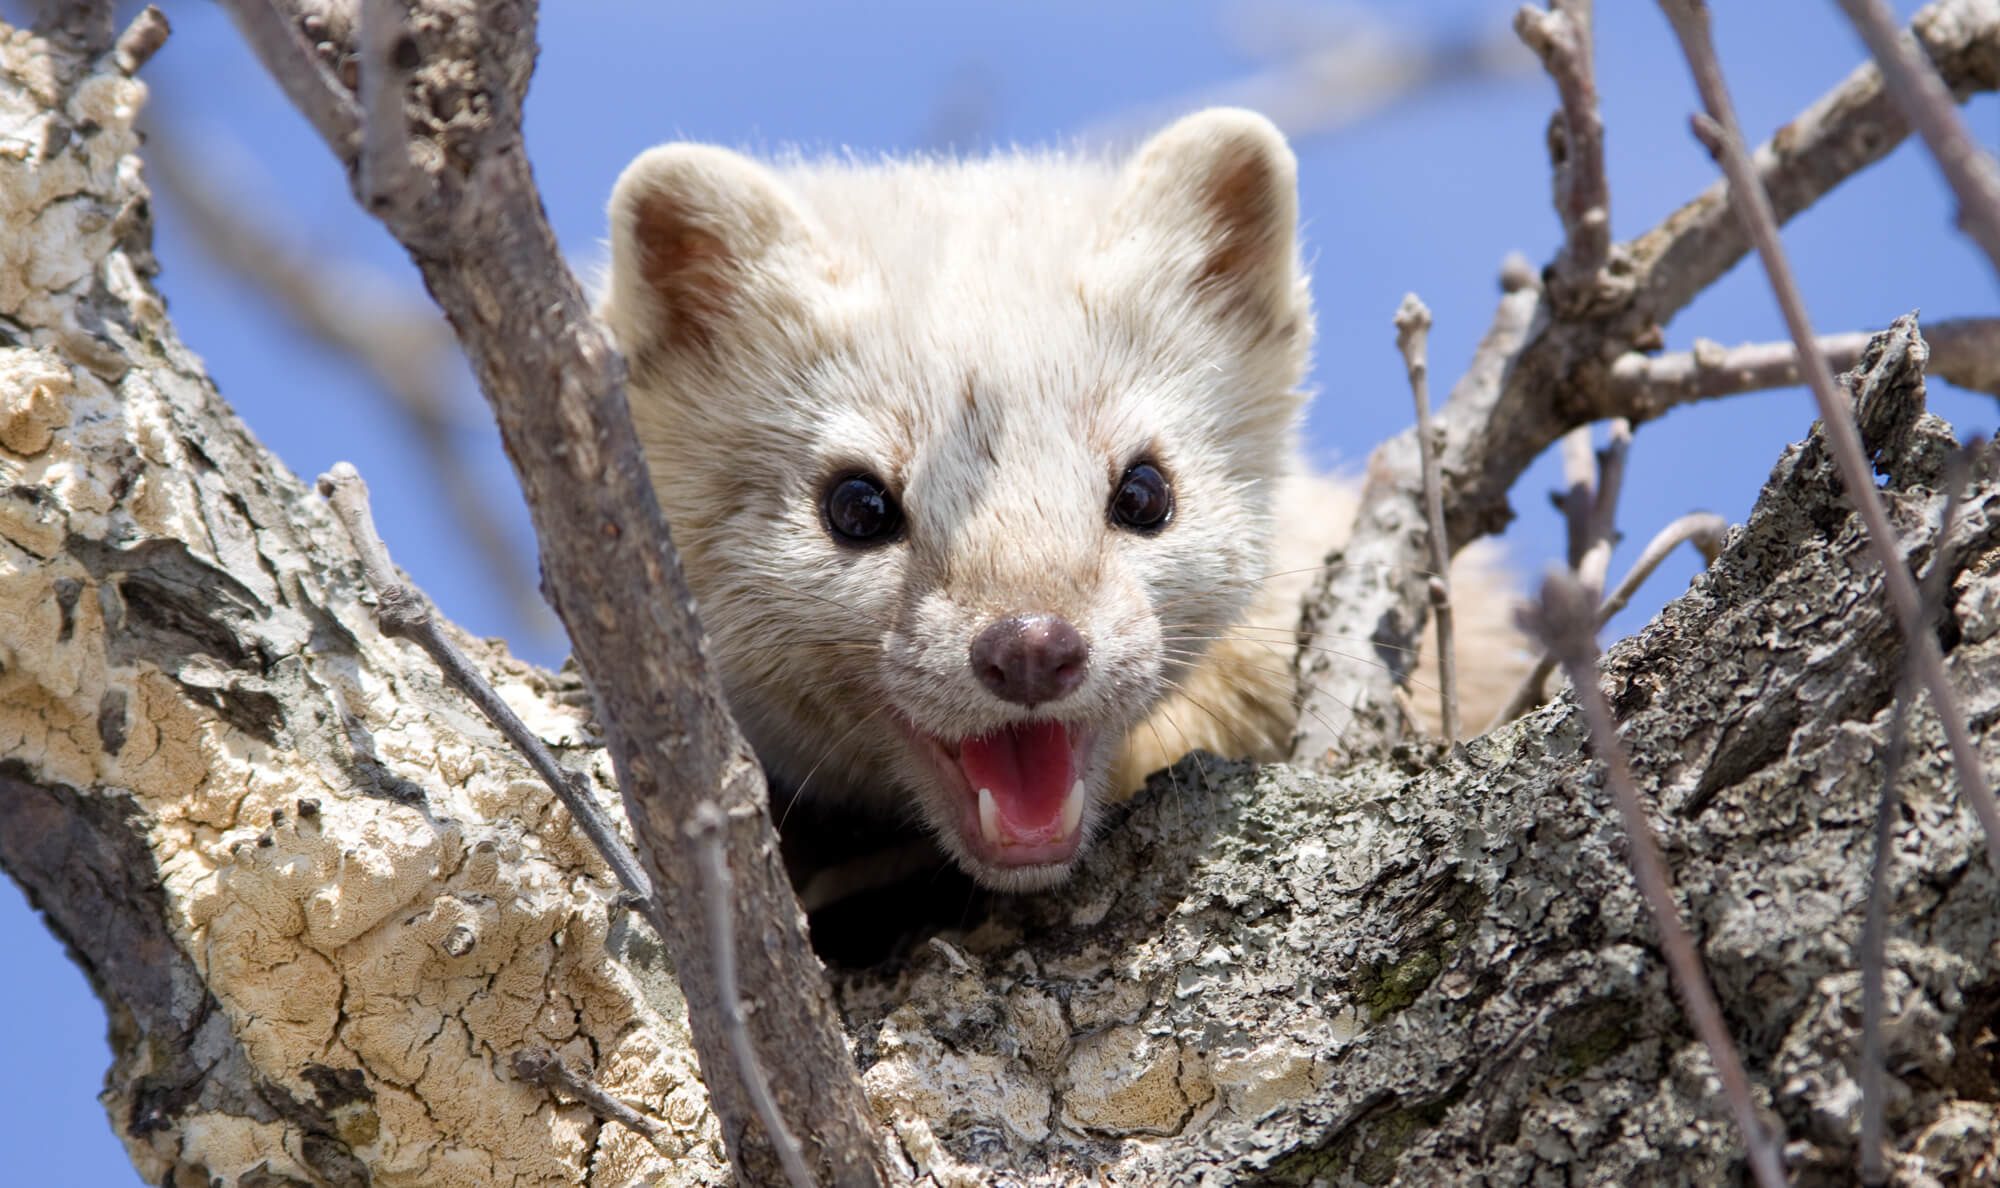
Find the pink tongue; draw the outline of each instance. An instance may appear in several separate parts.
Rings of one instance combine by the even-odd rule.
[[[959,748],[959,763],[975,796],[981,788],[991,790],[1002,826],[1009,833],[1040,832],[1058,828],[1063,804],[1074,781],[1071,747],[1067,729],[1061,722],[1039,721],[1018,724],[986,736],[966,739]]]

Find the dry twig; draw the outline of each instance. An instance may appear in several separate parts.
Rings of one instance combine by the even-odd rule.
[[[1621,246],[1632,284],[1601,296],[1587,317],[1565,318],[1527,278],[1515,275],[1472,362],[1439,415],[1445,445],[1440,457],[1448,538],[1460,547],[1504,526],[1511,515],[1506,494],[1533,459],[1575,426],[1623,415],[1638,424],[1665,411],[1660,390],[1613,382],[1604,360],[1657,347],[1662,327],[1742,258],[1752,244],[1720,180],[1653,229]],[[1300,663],[1302,726],[1293,753],[1308,760],[1339,752],[1349,736],[1393,740],[1401,730],[1394,699],[1423,626],[1428,558],[1417,447],[1412,431],[1384,444],[1372,455],[1355,527],[1343,552],[1346,565],[1328,574],[1315,598],[1307,649],[1324,637],[1379,640],[1384,665],[1333,673],[1315,660]],[[1785,125],[1783,139],[1756,151],[1757,169],[1779,218],[1788,219],[1895,147],[1909,131],[1872,64],[1863,66]],[[1913,20],[1946,84],[1963,94],[1993,85],[1985,65],[2000,34],[2000,10],[1985,0],[1933,0]]]
[[[1713,564],[1728,522],[1710,513],[1691,513],[1672,522],[1651,540],[1617,587],[1598,604],[1593,630],[1600,630],[1623,608],[1670,553],[1683,542],[1693,542],[1707,563]],[[1612,510],[1603,510],[1601,526],[1585,534],[1594,537],[1574,564],[1573,571],[1595,597],[1601,591],[1615,537]],[[1558,660],[1552,653],[1544,652],[1511,698],[1486,727],[1490,731],[1546,701],[1546,683]],[[1593,508],[1614,509],[1630,439],[1630,425],[1621,419],[1613,422],[1613,437],[1606,450],[1599,497],[1590,501]],[[1590,453],[1594,471],[1598,457]]]
[[[1983,248],[1996,272],[2000,274],[2000,166],[1971,139],[1941,78],[1896,26],[1890,11],[1880,0],[1838,0],[1879,65],[1899,106],[1924,140],[1960,204],[1959,225]]]
[[[616,1122],[652,1141],[657,1141],[663,1130],[663,1125],[615,1097],[587,1077],[570,1068],[556,1053],[546,1047],[528,1047],[516,1052],[509,1062],[516,1076],[550,1091],[567,1094],[601,1117]]]
[[[813,1188],[813,1178],[805,1164],[797,1142],[788,1129],[771,1094],[770,1083],[750,1040],[736,970],[736,941],[732,915],[736,902],[723,842],[726,822],[722,812],[713,802],[704,800],[696,804],[685,830],[695,844],[695,858],[705,890],[704,903],[710,948],[714,956],[714,976],[730,1047],[740,1077],[761,1120],[792,1188]]]
[[[227,181],[226,155],[199,149],[175,133],[173,119],[154,120],[148,134],[156,150],[148,157],[148,175],[161,187],[211,256],[274,302],[296,327],[363,371],[408,426],[427,463],[429,477],[443,491],[455,519],[479,554],[518,622],[543,635],[554,629],[547,609],[531,580],[533,565],[524,558],[494,509],[493,499],[466,456],[461,437],[470,427],[446,378],[459,357],[458,347],[435,307],[401,300],[394,281],[352,260],[309,254],[300,245],[311,239],[304,227],[285,224],[270,204],[257,218],[249,215]]]
[[[1278,59],[1269,66],[1237,80],[1174,99],[1170,104],[1154,104],[1123,112],[1085,131],[1081,139],[1091,143],[1125,144],[1158,128],[1166,120],[1202,106],[1241,106],[1262,112],[1295,141],[1334,133],[1362,121],[1394,103],[1451,83],[1519,76],[1532,68],[1532,61],[1505,32],[1464,40],[1441,38],[1413,43],[1397,37],[1380,21],[1344,20],[1302,29],[1295,22],[1255,31],[1247,52]]]
[[[1636,788],[1607,703],[1597,681],[1597,648],[1593,628],[1593,596],[1574,575],[1552,568],[1538,598],[1522,615],[1523,624],[1564,665],[1586,720],[1593,745],[1605,766],[1606,779],[1625,821],[1632,872],[1659,930],[1661,947],[1693,1027],[1708,1050],[1748,1152],[1750,1164],[1761,1188],[1779,1188],[1786,1182],[1777,1146],[1758,1116],[1747,1075],[1731,1039],[1699,954],[1674,902],[1670,877],[1646,816],[1646,808]]]
[[[1444,533],[1442,493],[1437,468],[1428,385],[1427,340],[1432,314],[1413,292],[1406,295],[1396,313],[1397,345],[1404,359],[1414,401],[1430,546],[1431,574],[1429,586],[1430,605],[1436,619],[1442,733],[1447,744],[1456,743],[1460,736],[1456,660],[1449,575],[1451,551]]]
[[[1650,541],[1616,588],[1599,604],[1595,626],[1600,631],[1609,620],[1626,606],[1637,591],[1672,551],[1683,543],[1692,543],[1707,564],[1714,564],[1729,526],[1726,519],[1713,513],[1697,512],[1682,516],[1665,527]]]
[[[1756,391],[1802,385],[1796,345],[1790,341],[1723,346],[1709,339],[1697,339],[1691,351],[1654,355],[1633,351],[1613,362],[1609,379],[1629,403],[1635,420],[1649,420],[1680,404]],[[2000,396],[2000,317],[1973,317],[1926,323],[1922,331],[1931,351],[1926,372],[1968,390]],[[1835,374],[1855,367],[1872,336],[1868,331],[1821,336],[1815,345]]]
[[[1593,59],[1592,0],[1552,0],[1547,11],[1526,4],[1515,13],[1515,33],[1537,54],[1558,90],[1561,106],[1549,125],[1549,144],[1556,210],[1564,228],[1565,240],[1551,268],[1551,293],[1560,308],[1567,311],[1584,309],[1594,296],[1610,252],[1609,198],[1603,151],[1604,131],[1595,85]]]
[[[377,617],[384,634],[413,641],[431,657],[448,683],[472,701],[556,793],[626,891],[641,900],[656,931],[660,929],[649,879],[582,777],[561,767],[536,734],[518,717],[452,641],[420,591],[402,581],[374,524],[366,484],[352,465],[341,461],[318,479],[317,488],[336,513],[362,561],[366,580],[377,596]]]
[[[1779,238],[1776,219],[1743,143],[1710,38],[1705,4],[1700,0],[1661,0],[1692,68],[1708,114],[1695,117],[1695,131],[1718,158],[1730,183],[1734,206],[1753,239],[1802,360],[1842,482],[1864,522],[1919,678],[1930,693],[1948,739],[1961,786],[1985,833],[1990,864],[2000,873],[2000,813],[1934,636],[1924,629],[1922,602],[1916,584],[1898,552],[1896,538],[1875,488],[1848,402],[1840,396],[1823,357],[1813,349],[1816,339]]]
[[[155,5],[147,4],[130,22],[114,43],[112,52],[119,71],[128,76],[134,75],[164,44],[170,33],[170,26],[164,14]]]
[[[1874,849],[1870,866],[1867,903],[1859,945],[1862,980],[1862,1041],[1858,1073],[1861,1095],[1858,1174],[1865,1185],[1884,1183],[1884,1062],[1882,1032],[1885,989],[1885,961],[1888,879],[1899,799],[1895,791],[1907,745],[1906,730],[1917,683],[1908,654],[1898,678],[1888,733],[1883,779],[1874,820]],[[1942,610],[1952,567],[1950,541],[1964,489],[1983,443],[1975,439],[1951,455],[1942,480],[1946,499],[1932,547],[1932,560],[1922,588],[1925,630],[1932,630]]]

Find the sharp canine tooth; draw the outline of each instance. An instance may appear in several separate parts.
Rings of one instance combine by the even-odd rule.
[[[1003,844],[999,829],[997,805],[993,794],[989,788],[980,788],[978,792],[978,811],[980,830],[985,841],[996,846]]]
[[[1062,807],[1060,837],[1066,838],[1075,833],[1079,828],[1083,812],[1085,795],[1085,786],[1083,780],[1079,779],[1074,782]]]

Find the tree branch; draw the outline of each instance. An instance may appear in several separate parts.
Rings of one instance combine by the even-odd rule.
[[[361,123],[361,109],[319,60],[300,30],[300,14],[291,0],[234,0],[225,6],[249,45],[298,110],[310,121],[339,161],[351,171],[355,167]]]
[[[535,52],[533,23],[512,6],[494,15],[425,4],[410,24],[419,60],[405,95],[404,125],[432,147],[413,159],[405,197],[375,212],[409,249],[455,328],[490,401],[534,519],[547,588],[596,695],[633,830],[652,877],[707,1085],[734,1164],[754,1183],[782,1175],[773,1147],[762,1139],[729,1045],[691,846],[681,829],[697,800],[713,799],[725,815],[738,933],[762,937],[741,954],[741,981],[758,1008],[747,1017],[754,1046],[765,1065],[783,1064],[797,1075],[775,1089],[779,1109],[821,1182],[872,1186],[884,1173],[871,1119],[778,853],[760,768],[728,714],[632,428],[620,361],[571,276],[545,219],[520,138],[519,112]],[[303,52],[273,53],[259,52],[295,100],[312,95],[325,73]],[[260,0],[230,0],[241,24],[256,30]]]
[[[1782,1188],[1787,1182],[1776,1145],[1758,1116],[1747,1076],[1699,954],[1674,901],[1671,877],[1647,817],[1647,807],[1637,790],[1611,712],[1598,683],[1598,652],[1592,625],[1597,594],[1574,574],[1553,569],[1535,602],[1523,616],[1523,624],[1565,667],[1623,821],[1632,873],[1646,901],[1688,1017],[1711,1057],[1760,1188]]]
[[[1811,348],[1817,342],[1779,237],[1777,221],[1746,152],[1708,32],[1707,11],[1701,0],[1661,0],[1688,58],[1708,115],[1695,117],[1696,132],[1718,158],[1732,188],[1736,208],[1755,244],[1799,353],[1847,492],[1861,514],[1918,678],[1931,695],[1950,742],[1959,782],[1986,833],[1989,863],[2000,874],[2000,811],[1947,672],[1934,634],[1925,629],[1921,600],[1873,483],[1851,401],[1838,392],[1824,358]],[[1906,339],[1915,339],[1915,319],[1906,316],[1897,326]]]
[[[1655,535],[1615,589],[1598,605],[1593,630],[1601,631],[1611,618],[1627,605],[1636,592],[1673,550],[1683,543],[1693,543],[1707,564],[1714,564],[1729,523],[1714,513],[1691,513],[1675,520]],[[1510,700],[1486,727],[1488,732],[1518,717],[1546,700],[1545,684],[1560,659],[1553,653],[1545,651]]]
[[[485,431],[462,416],[445,374],[462,356],[435,306],[400,299],[390,278],[352,260],[307,252],[308,230],[280,218],[268,207],[260,213],[244,209],[221,154],[199,149],[176,133],[172,116],[147,121],[153,149],[147,169],[210,255],[279,308],[300,330],[358,368],[389,401],[423,453],[433,479],[519,621],[544,634],[555,626],[531,579],[532,569],[494,512],[492,499],[467,459],[459,437],[469,430]]]
[[[2000,273],[2000,167],[1970,138],[1943,82],[1894,24],[1892,12],[1878,0],[1839,0],[1882,71],[1901,111],[1919,132],[1960,203],[1959,224],[1983,249],[1996,273]]]
[[[1631,289],[1580,318],[1568,319],[1531,284],[1507,291],[1468,372],[1456,383],[1440,418],[1446,442],[1441,455],[1448,537],[1457,548],[1503,528],[1512,516],[1506,493],[1531,462],[1565,433],[1580,425],[1621,416],[1638,425],[1659,411],[1611,379],[1606,360],[1657,347],[1663,325],[1746,254],[1752,244],[1730,203],[1726,184],[1719,181],[1653,229],[1613,251],[1630,267]],[[1422,525],[1422,487],[1413,433],[1405,431],[1372,454],[1354,531],[1343,551],[1344,564],[1322,581],[1305,621],[1308,647],[1330,638],[1375,640],[1380,667],[1357,666],[1329,677],[1322,665],[1301,664],[1302,723],[1293,754],[1307,759],[1354,749],[1353,738],[1394,741],[1402,727],[1393,705],[1423,628],[1428,563]],[[1873,65],[1867,63],[1786,125],[1783,136],[1757,149],[1754,162],[1779,219],[1788,219],[1895,147],[1909,132]],[[1918,13],[1911,26],[1953,92],[1961,97],[2000,85],[2000,7],[1982,0],[1936,0]]]
[[[1629,352],[1613,362],[1609,380],[1638,420],[1650,420],[1682,404],[1743,393],[1803,385],[1796,347],[1791,341],[1723,346],[1710,340],[1697,339],[1691,351],[1657,355]],[[1927,323],[1923,332],[1931,350],[1926,372],[1967,389],[2000,397],[2000,317],[1976,317]],[[1821,336],[1816,346],[1833,373],[1854,368],[1872,336],[1868,331]]]
[[[1561,106],[1549,125],[1549,147],[1557,211],[1566,239],[1549,270],[1550,295],[1565,313],[1579,313],[1595,301],[1610,251],[1609,197],[1603,155],[1604,131],[1594,79],[1593,58],[1592,0],[1553,0],[1546,11],[1526,4],[1516,12],[1514,26],[1518,36],[1535,52],[1558,88]]]
[[[665,932],[649,880],[584,781],[560,766],[544,744],[511,709],[452,640],[422,593],[401,579],[374,524],[365,483],[352,465],[341,461],[318,479],[317,488],[334,510],[362,562],[366,579],[378,598],[377,615],[385,634],[414,641],[436,664],[447,682],[470,700],[530,764],[566,806],[574,820],[625,890],[641,902],[656,932]]]
[[[1414,400],[1431,561],[1431,611],[1435,614],[1442,736],[1449,746],[1460,738],[1457,672],[1449,573],[1451,551],[1445,535],[1442,494],[1434,453],[1431,411],[1428,390],[1427,334],[1432,321],[1429,309],[1413,294],[1406,295],[1394,318],[1398,347],[1404,358]]]

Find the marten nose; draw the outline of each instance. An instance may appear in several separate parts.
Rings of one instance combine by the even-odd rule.
[[[976,637],[969,648],[972,667],[983,684],[998,697],[1010,702],[1030,707],[1066,696],[1083,681],[1090,648],[1079,632],[1063,618],[1046,614],[1015,615],[993,622]]]

